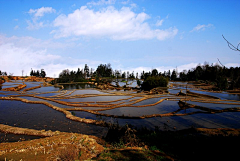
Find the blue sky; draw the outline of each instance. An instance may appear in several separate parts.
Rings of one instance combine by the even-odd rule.
[[[228,48],[226,41],[222,37],[223,34],[234,46],[240,43],[240,23],[239,19],[240,11],[240,0],[123,0],[53,0],[49,1],[45,0],[0,0],[0,70],[17,75],[22,75],[22,70],[24,70],[24,75],[29,75],[31,68],[35,70],[45,69],[47,76],[57,77],[63,69],[75,70],[84,68],[84,64],[88,64],[90,68],[96,69],[99,64],[104,64],[111,63],[113,69],[138,73],[145,71],[149,71],[156,68],[158,71],[171,70],[177,68],[179,72],[185,69],[187,70],[205,62],[215,63],[219,60],[228,67],[240,65],[240,57],[239,53]]]

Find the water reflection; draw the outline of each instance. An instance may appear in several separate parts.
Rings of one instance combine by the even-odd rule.
[[[39,130],[45,129],[46,130],[70,132],[74,132],[78,133],[89,134],[99,136],[104,136],[106,133],[106,128],[94,125],[90,125],[74,121],[72,121],[66,118],[63,114],[48,107],[44,105],[38,104],[29,104],[18,101],[1,101],[0,99],[0,123],[3,124],[25,128],[27,128]]]
[[[136,127],[145,127],[153,129],[157,126],[162,130],[178,130],[191,127],[220,128],[240,128],[239,122],[240,120],[240,113],[237,108],[235,112],[231,111],[226,111],[219,113],[211,113],[204,109],[193,107],[196,106],[201,106],[211,110],[218,110],[240,107],[240,95],[224,93],[215,93],[197,90],[193,88],[188,88],[191,92],[213,96],[221,99],[205,98],[196,96],[194,97],[188,96],[187,103],[194,105],[190,108],[180,108],[177,102],[185,97],[175,95],[181,90],[186,93],[186,83],[180,83],[174,82],[175,85],[168,89],[171,94],[159,95],[150,95],[142,93],[135,93],[127,91],[107,91],[94,89],[94,85],[90,84],[64,84],[64,91],[52,86],[48,87],[43,87],[31,90],[24,93],[20,92],[16,92],[0,91],[0,97],[4,97],[2,101],[0,98],[0,123],[20,127],[40,130],[42,129],[55,131],[55,130],[81,133],[102,136],[106,134],[107,128],[91,124],[86,124],[68,119],[64,113],[57,111],[41,102],[44,102],[69,111],[74,116],[91,120],[102,120],[111,123],[119,123],[120,125],[131,124]],[[29,101],[38,101],[38,104],[12,100],[4,100],[5,97],[19,98],[23,98]],[[38,86],[40,82],[26,82],[28,88]],[[11,82],[4,86],[15,86],[17,82]],[[136,86],[136,81],[128,81],[129,85]]]
[[[96,85],[85,83],[81,83],[77,84],[63,84],[65,90],[79,89],[94,88],[95,86]]]

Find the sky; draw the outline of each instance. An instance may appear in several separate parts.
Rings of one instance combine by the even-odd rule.
[[[17,76],[30,75],[31,69],[36,70],[44,69],[48,77],[57,77],[62,70],[67,69],[77,71],[78,68],[83,69],[86,63],[90,68],[97,69],[98,65],[111,63],[113,70],[127,71],[141,74],[143,70],[146,72],[156,69],[160,72],[176,69],[179,73],[184,70],[188,70],[206,62],[213,64],[218,63],[218,58],[225,67],[236,67],[240,66],[240,53],[229,48],[222,35],[236,47],[240,41],[240,0],[50,0],[0,0],[0,70]]]

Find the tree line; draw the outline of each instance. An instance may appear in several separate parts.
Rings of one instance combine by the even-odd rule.
[[[204,65],[197,65],[195,69],[194,67],[193,69],[187,71],[185,70],[179,73],[179,77],[174,80],[189,81],[194,81],[203,80],[207,82],[207,83],[211,83],[215,85],[216,85],[217,88],[221,90],[232,89],[240,88],[240,67],[232,67],[228,68],[224,66],[221,66],[217,64],[213,65],[208,65],[210,64],[205,62]]]
[[[41,68],[41,71],[37,70],[37,71],[31,69],[30,76],[33,76],[45,78],[46,77],[46,73],[43,68],[42,70]]]
[[[0,69],[0,76],[7,76],[7,72],[2,72]]]
[[[70,71],[69,69],[65,69],[59,74],[59,78],[57,80],[58,83],[77,82],[82,82],[87,81],[91,78],[97,78],[95,79],[104,78],[120,78],[135,79],[137,76],[138,78],[138,72],[136,76],[135,78],[134,72],[134,71],[131,73],[127,71],[122,73],[121,70],[113,70],[110,63],[106,64],[100,64],[95,71],[92,67],[91,70],[87,64],[85,64],[85,67],[81,69],[79,68],[78,67],[77,71]]]
[[[79,67],[77,71],[70,71],[67,69],[62,71],[59,75],[58,82],[80,82],[85,81],[90,78],[97,78],[95,79],[104,78],[112,78],[135,79],[142,79],[145,84],[143,82],[142,86],[155,86],[161,85],[162,86],[166,86],[169,80],[174,81],[197,81],[201,80],[207,83],[215,85],[219,90],[233,89],[240,88],[240,67],[232,67],[228,68],[224,66],[221,66],[217,64],[210,64],[206,62],[202,65],[200,64],[193,68],[188,70],[184,70],[178,73],[177,70],[160,72],[156,68],[148,72],[142,71],[140,74],[136,73],[135,75],[134,71],[130,73],[129,71],[125,72],[121,72],[121,70],[113,70],[110,63],[108,64],[100,64],[95,71],[93,69],[89,70],[89,68],[86,63],[85,66],[82,70]],[[146,82],[150,83],[147,85]]]
[[[156,68],[148,72],[143,71],[139,74],[133,71],[130,73],[129,71],[125,72],[121,72],[121,70],[113,70],[110,63],[108,64],[100,64],[95,71],[86,64],[82,69],[78,68],[77,71],[71,71],[67,69],[63,70],[59,75],[59,78],[57,79],[57,83],[76,82],[80,82],[89,81],[90,78],[96,79],[97,81],[101,78],[111,78],[134,79],[142,79],[145,84],[143,82],[142,86],[155,86],[161,85],[162,86],[166,86],[169,80],[174,81],[199,81],[201,80],[207,83],[215,85],[219,90],[223,90],[240,88],[240,67],[232,67],[228,68],[224,66],[221,66],[217,64],[210,64],[206,62],[203,65],[199,64],[194,68],[188,70],[184,70],[178,73],[177,70],[160,72]],[[42,68],[41,71],[37,70],[38,71],[31,70],[30,75],[44,78],[46,76],[46,72]],[[7,76],[7,72],[2,72],[0,69],[0,76]]]

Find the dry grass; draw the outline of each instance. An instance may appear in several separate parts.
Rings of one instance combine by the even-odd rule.
[[[77,145],[71,144],[67,144],[62,147],[59,147],[57,151],[56,152],[55,158],[52,160],[57,161],[69,161],[79,159],[81,156],[81,150]]]

